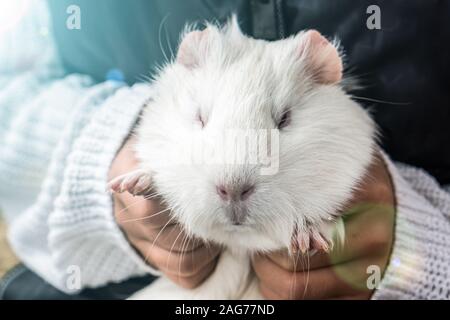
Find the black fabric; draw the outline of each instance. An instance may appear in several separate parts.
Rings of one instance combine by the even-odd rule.
[[[128,298],[132,294],[148,285],[157,278],[150,276],[139,277],[129,279],[121,283],[114,283],[98,288],[92,289],[90,288],[82,290],[79,294],[70,295],[60,291],[49,284],[33,272],[23,265],[18,265],[7,273],[0,281],[0,300],[120,300]]]
[[[387,1],[330,1],[324,0],[304,1],[286,0],[284,9],[287,34],[292,34],[307,28],[314,28],[329,36],[337,36],[346,52],[347,69],[349,73],[358,77],[363,89],[353,93],[361,97],[385,101],[387,102],[368,102],[358,99],[364,106],[371,107],[375,119],[381,130],[382,143],[385,150],[396,160],[424,168],[444,184],[450,183],[450,82],[448,77],[450,70],[450,1],[429,0]],[[381,8],[381,30],[368,30],[366,26],[366,8],[375,3]]]

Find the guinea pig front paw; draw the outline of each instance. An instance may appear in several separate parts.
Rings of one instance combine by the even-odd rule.
[[[292,241],[292,252],[295,253],[299,251],[303,254],[309,251],[320,251],[329,252],[333,250],[336,239],[339,242],[343,242],[343,222],[341,218],[336,221],[323,222],[320,226],[314,226],[309,227],[307,232],[301,232],[297,230],[294,233]]]
[[[340,246],[344,245],[345,232],[345,228],[344,223],[342,217],[338,217],[335,221],[327,221],[323,223],[316,229],[312,230],[311,234],[311,238],[312,248],[318,250],[322,250],[326,252],[329,252],[333,250],[336,244]]]
[[[320,231],[316,229],[312,229],[310,235],[311,249],[320,251],[329,252],[333,249],[334,244],[332,235],[332,231],[329,230],[333,227],[326,225],[328,226],[321,226]]]
[[[151,186],[152,179],[150,174],[142,170],[137,170],[121,175],[111,180],[108,184],[107,189],[111,192],[121,193],[126,191],[133,195],[140,195],[144,194],[150,190]]]
[[[333,241],[320,231],[312,227],[308,232],[297,232],[293,239],[292,248],[293,253],[297,253],[299,250],[303,255],[310,251],[317,250],[328,252],[332,250],[333,246]]]

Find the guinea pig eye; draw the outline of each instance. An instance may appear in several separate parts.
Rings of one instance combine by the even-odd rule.
[[[203,127],[204,129],[205,123],[205,122],[201,114],[199,112],[197,116],[197,120],[200,124],[202,129]]]
[[[284,112],[283,113],[277,125],[278,129],[282,129],[289,125],[291,118],[291,113],[289,110]]]

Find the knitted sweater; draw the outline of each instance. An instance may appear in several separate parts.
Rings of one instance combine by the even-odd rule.
[[[48,42],[46,46],[33,46],[39,57],[31,67],[24,68],[20,61],[25,53],[11,55],[11,50],[0,47],[0,62],[5,51],[17,60],[0,67],[0,205],[9,224],[9,239],[16,254],[30,268],[56,287],[68,293],[78,289],[66,285],[75,265],[80,271],[81,287],[95,287],[154,271],[137,255],[118,227],[113,218],[111,196],[105,192],[108,169],[116,153],[129,133],[150,91],[147,85],[139,84],[130,88],[116,82],[106,82],[94,85],[88,77],[77,75],[63,77],[48,35],[41,42]],[[392,162],[386,155],[385,159],[394,184],[397,206],[394,244],[389,264],[373,298],[379,299],[450,298],[450,194],[429,175],[420,169]],[[47,19],[41,19],[39,28],[32,24],[22,24],[11,37],[15,37],[48,27]],[[26,50],[26,57],[32,54],[32,50]]]

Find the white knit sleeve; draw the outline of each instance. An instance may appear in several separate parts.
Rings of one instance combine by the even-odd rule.
[[[34,201],[46,174],[51,155],[66,124],[70,122],[79,101],[85,90],[94,83],[88,76],[74,75],[66,76],[60,63],[53,37],[52,28],[46,1],[31,0],[22,2],[0,1],[0,15],[10,21],[5,30],[1,24],[5,21],[0,21],[0,189],[0,212],[9,222]]]
[[[135,123],[141,109],[149,97],[150,91],[147,85],[138,85],[120,88],[110,97],[105,87],[109,83],[104,83],[89,89],[84,101],[78,105],[76,115],[64,132],[54,153],[40,194],[36,203],[10,225],[9,239],[15,252],[24,263],[54,286],[66,292],[74,292],[85,287],[96,287],[111,282],[119,282],[132,276],[141,275],[147,272],[157,273],[145,263],[130,245],[115,222],[112,212],[112,199],[105,189],[110,164]],[[79,282],[79,287],[73,285],[75,270],[80,279],[75,279],[75,283]]]
[[[394,184],[397,202],[395,234],[393,248],[389,263],[382,280],[372,298],[376,299],[450,299],[450,194],[442,189],[435,179],[422,170],[402,164],[394,164],[385,156]]]

